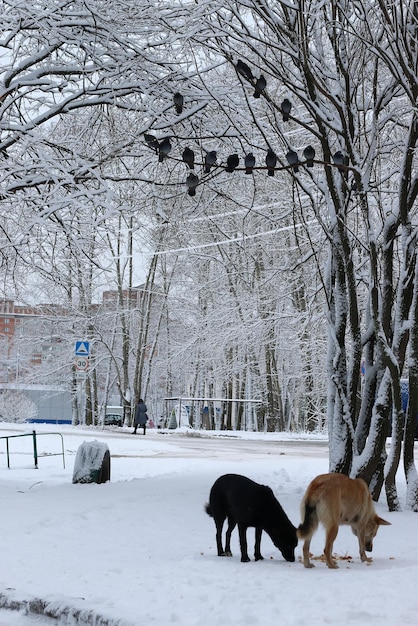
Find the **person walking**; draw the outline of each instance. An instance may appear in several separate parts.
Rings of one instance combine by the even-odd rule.
[[[143,428],[143,434],[146,435],[146,424],[148,419],[147,412],[147,407],[144,401],[140,398],[136,407],[134,423],[134,430],[132,434],[136,434],[138,426]]]

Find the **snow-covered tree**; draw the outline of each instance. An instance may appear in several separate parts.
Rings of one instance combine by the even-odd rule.
[[[38,413],[38,409],[34,402],[27,397],[24,393],[16,390],[5,390],[0,393],[0,421],[9,422],[22,423],[26,421],[37,417]]]
[[[110,162],[136,159],[144,152],[143,133],[156,118],[177,116],[171,102],[168,115],[164,93],[177,91],[177,82],[184,78],[187,69],[173,63],[173,58],[180,60],[180,53],[172,48],[161,25],[161,14],[151,3],[128,0],[124,3],[76,0],[70,4],[61,0],[42,0],[34,5],[19,1],[3,0],[0,15],[0,208],[3,222],[0,237],[0,251],[3,267],[16,271],[16,257],[25,260],[32,231],[40,223],[62,228],[70,238],[73,234],[72,229],[66,227],[67,218],[61,214],[70,204],[72,212],[92,203],[107,206],[110,192],[107,182],[115,177],[115,170],[108,171],[105,166]],[[107,111],[112,109],[124,112],[107,143],[83,140],[86,134],[93,137]],[[115,178],[151,181],[143,162],[139,171],[125,170]],[[68,118],[64,133],[62,119]],[[182,116],[188,118],[190,110]]]
[[[417,478],[411,460],[413,426],[417,407],[413,394],[405,423],[401,405],[400,378],[417,367],[413,351],[406,362],[414,319],[412,306],[416,285],[416,200],[418,184],[416,173],[417,115],[418,11],[416,2],[405,0],[390,4],[375,0],[279,1],[223,1],[219,4],[210,0],[193,5],[182,30],[177,26],[193,50],[205,50],[213,65],[203,67],[202,56],[196,54],[203,87],[225,114],[225,128],[234,129],[241,154],[251,146],[258,162],[263,163],[268,147],[276,151],[278,168],[285,168],[293,180],[296,202],[307,217],[316,217],[328,242],[329,258],[322,277],[326,297],[329,335],[327,361],[329,381],[328,422],[330,441],[330,469],[365,478],[377,497],[384,480],[390,509],[399,507],[394,478],[399,461],[404,431],[408,488],[415,496],[408,500],[417,509]],[[222,67],[231,67],[228,89],[218,78]],[[390,456],[386,456],[386,437],[392,433]],[[214,134],[225,148],[225,130]],[[211,188],[202,177],[201,193]],[[229,86],[233,83],[241,88],[239,92]]]
[[[69,4],[60,0],[44,0],[35,5],[5,0],[0,8],[0,258],[6,289],[29,291],[32,303],[36,296],[31,288],[34,284],[41,295],[54,292],[53,301],[61,303],[71,319],[72,333],[93,339],[91,307],[109,277],[109,264],[114,260],[115,288],[121,292],[132,287],[133,276],[124,260],[130,257],[130,265],[136,251],[122,236],[117,227],[131,223],[130,238],[138,232],[141,221],[136,215],[146,207],[146,185],[152,188],[154,177],[147,169],[148,162],[154,170],[153,154],[143,142],[143,134],[156,119],[167,118],[166,127],[179,116],[172,102],[168,108],[164,96],[169,90],[172,97],[188,70],[179,64],[182,52],[171,47],[160,21],[166,9],[131,0],[121,3],[84,2],[77,0]],[[122,394],[137,395],[129,388],[141,384],[142,366],[136,369],[135,382],[127,379],[129,366],[127,351],[138,343],[129,336],[129,313],[121,302],[118,319],[122,327],[123,371],[119,381]],[[90,419],[96,420],[97,402],[94,378],[89,379]],[[121,201],[129,183],[132,198],[143,198],[133,206]],[[166,131],[161,127],[157,140],[164,138]],[[192,111],[186,110],[182,116],[186,120]],[[149,316],[149,304],[143,308]]]

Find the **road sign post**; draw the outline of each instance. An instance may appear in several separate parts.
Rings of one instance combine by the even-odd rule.
[[[90,346],[90,342],[85,340],[75,341],[75,357],[74,364],[75,376],[78,382],[78,403],[79,423],[84,423],[85,421],[86,400],[84,386],[85,388],[85,381],[89,368]]]
[[[75,365],[76,371],[81,372],[86,372],[89,368],[89,359],[86,357],[82,357],[78,356],[75,360]]]
[[[87,341],[76,341],[75,344],[75,356],[78,357],[89,357],[90,355],[90,343]]]

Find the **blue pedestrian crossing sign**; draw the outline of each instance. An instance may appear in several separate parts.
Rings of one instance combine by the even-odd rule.
[[[87,341],[76,341],[75,346],[75,356],[79,356],[88,357],[90,354],[90,343]]]

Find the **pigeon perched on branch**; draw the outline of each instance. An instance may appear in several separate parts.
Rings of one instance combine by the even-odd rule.
[[[342,171],[344,171],[344,166],[348,166],[349,162],[347,157],[340,151],[337,151],[333,156],[333,161],[336,166]]]
[[[251,174],[253,173],[253,169],[255,165],[255,158],[253,154],[254,153],[248,153],[245,157],[245,174]]]
[[[183,151],[182,155],[182,159],[190,169],[194,169],[194,165],[195,155],[194,151],[187,147]]]
[[[282,103],[281,104],[281,109],[283,117],[283,121],[285,122],[289,121],[289,117],[292,106],[291,102],[287,99],[284,99]]]
[[[159,143],[157,139],[154,135],[145,133],[144,136],[146,142],[149,147],[155,149],[156,153],[158,152],[159,147]]]
[[[239,158],[237,154],[235,153],[227,157],[227,166],[225,169],[225,171],[230,173],[234,171],[238,166],[239,162]]]
[[[307,165],[309,167],[313,167],[313,161],[315,157],[315,152],[314,148],[310,145],[308,145],[304,150],[303,154],[305,159],[306,159]]]
[[[254,78],[251,68],[245,63],[239,59],[236,64],[236,68],[238,73],[245,77],[249,80],[253,80]]]
[[[348,177],[348,172],[349,160],[348,156],[344,155],[341,151],[337,151],[333,156],[333,161],[344,177],[346,180]]]
[[[168,137],[166,137],[160,142],[158,147],[159,157],[159,162],[163,162],[163,161],[167,156],[170,152],[172,148],[171,143]]]
[[[265,160],[268,171],[268,175],[270,176],[274,176],[274,171],[278,160],[276,155],[274,151],[270,148],[269,148],[266,155]]]
[[[204,162],[204,173],[209,173],[212,165],[213,166],[216,162],[217,158],[217,152],[215,151],[210,151],[205,155]]]
[[[287,162],[291,165],[293,165],[293,170],[295,173],[299,171],[298,165],[299,161],[297,153],[291,149],[290,149],[286,155]]]
[[[199,182],[199,179],[197,175],[191,172],[187,177],[186,182],[186,183],[188,190],[188,195],[191,196],[195,196],[196,194],[196,188]]]
[[[267,84],[266,81],[265,77],[263,75],[259,75],[261,76],[257,79],[255,86],[255,90],[253,96],[256,98],[260,98],[261,93],[265,90]]]

